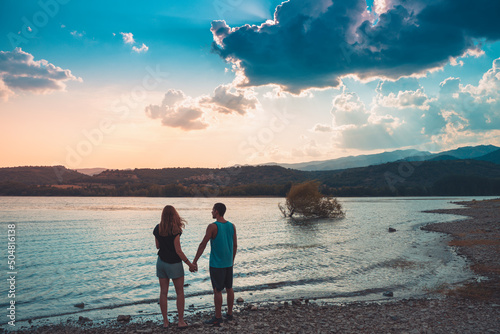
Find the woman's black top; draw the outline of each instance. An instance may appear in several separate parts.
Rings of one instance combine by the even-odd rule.
[[[168,263],[175,263],[182,262],[181,258],[178,255],[175,250],[174,241],[175,237],[182,234],[182,232],[174,235],[164,236],[159,235],[159,223],[154,229],[153,233],[156,238],[159,242],[160,247],[158,253],[161,260]]]

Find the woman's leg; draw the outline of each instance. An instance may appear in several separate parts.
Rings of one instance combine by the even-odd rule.
[[[160,286],[160,300],[159,300],[161,312],[163,317],[163,324],[164,328],[169,326],[168,315],[168,299],[169,279],[167,278],[159,278]]]
[[[176,291],[176,296],[177,294],[176,300],[178,313],[178,317],[179,321],[177,326],[182,327],[188,326],[187,325],[184,320],[184,311],[185,305],[184,288],[183,290],[184,284],[184,276],[172,280]]]

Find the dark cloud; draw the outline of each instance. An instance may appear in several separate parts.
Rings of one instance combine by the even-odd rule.
[[[374,15],[366,12],[366,0],[339,1],[325,0],[291,0],[276,7],[274,21],[257,26],[246,25],[232,29],[223,21],[212,21],[212,31],[214,38],[214,51],[227,61],[237,64],[244,77],[240,85],[253,86],[269,84],[279,84],[287,90],[295,93],[311,87],[337,86],[344,75],[355,75],[362,79],[380,76],[394,79],[404,76],[422,73],[444,65],[453,57],[462,56],[467,50],[476,49],[476,39],[484,38],[492,40],[500,39],[500,27],[496,17],[500,11],[500,1],[436,0],[431,1],[415,0],[392,1],[390,8],[375,19]]]
[[[455,29],[464,31],[467,36],[478,38],[485,38],[493,41],[500,39],[500,26],[498,22],[498,18],[500,14],[500,1],[494,0],[444,0],[442,1],[435,1],[421,12],[419,16],[422,21],[433,22],[431,23],[454,27]]]
[[[33,55],[25,52],[18,48],[11,52],[7,51],[0,51],[0,96],[5,99],[14,94],[12,90],[20,90],[29,91],[35,93],[43,93],[65,89],[65,81],[73,80],[80,81],[82,80],[73,76],[70,70],[66,70],[56,66],[44,60],[35,61]]]

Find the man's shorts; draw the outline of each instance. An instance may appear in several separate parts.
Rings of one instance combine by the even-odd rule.
[[[233,280],[233,267],[222,268],[218,268],[210,267],[210,276],[212,284],[213,289],[219,291],[225,290],[224,288],[228,289],[232,288]]]
[[[172,264],[162,261],[158,255],[158,257],[156,267],[156,274],[158,278],[176,279],[181,277],[184,276],[184,270],[182,262],[174,263]]]

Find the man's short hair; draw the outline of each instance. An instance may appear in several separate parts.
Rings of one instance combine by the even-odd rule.
[[[216,203],[213,208],[218,212],[220,216],[224,216],[224,215],[226,211],[226,206],[222,203]]]

